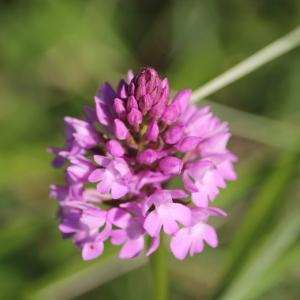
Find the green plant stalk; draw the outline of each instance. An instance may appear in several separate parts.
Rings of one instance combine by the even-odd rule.
[[[150,257],[150,262],[152,278],[152,291],[153,295],[152,299],[155,300],[167,300],[168,298],[168,277],[167,254],[165,246],[161,235],[161,240],[160,245],[157,251],[153,253]]]

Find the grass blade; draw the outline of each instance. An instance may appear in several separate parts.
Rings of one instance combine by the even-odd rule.
[[[230,84],[243,77],[267,63],[288,52],[299,46],[300,42],[300,27],[298,27],[289,33],[285,36],[277,40],[256,53],[246,59],[240,63],[224,73],[218,76],[214,79],[203,86],[194,91],[192,97],[193,102],[196,102],[216,92],[222,88]]]
[[[239,276],[240,272],[247,260],[247,258],[253,247],[264,235],[268,230],[278,212],[281,208],[280,205],[280,201],[289,188],[295,173],[297,171],[300,158],[299,153],[286,153],[275,165],[273,171],[265,181],[258,192],[235,237],[229,251],[229,256],[225,268],[223,279],[213,296],[214,299],[218,299],[230,286],[233,281]]]

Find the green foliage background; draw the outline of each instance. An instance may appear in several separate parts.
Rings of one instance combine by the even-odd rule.
[[[56,203],[48,198],[48,184],[62,181],[61,172],[52,169],[50,165],[51,157],[46,151],[47,146],[61,145],[63,141],[63,116],[70,115],[81,118],[81,105],[91,103],[98,87],[105,79],[115,83],[130,68],[136,71],[143,65],[152,65],[169,78],[173,89],[196,88],[299,25],[300,21],[300,2],[296,0],[230,0],[226,1],[166,0],[113,0],[107,1],[85,0],[1,0],[0,5],[0,262],[0,300],[25,299],[151,299],[151,283],[148,264],[144,258],[133,261],[121,261],[116,258],[117,249],[107,246],[104,256],[93,262],[82,262],[79,253],[70,242],[61,240],[55,218]],[[299,187],[300,115],[300,52],[298,48],[210,97],[211,102],[222,104],[217,111],[221,118],[228,119],[235,134],[230,145],[231,150],[239,156],[238,171],[239,179],[218,197],[217,204],[229,211],[229,217],[218,223],[221,246],[217,249],[208,249],[202,254],[179,263],[170,255],[169,259],[171,299],[238,299],[296,300],[300,298],[300,217]],[[264,140],[257,140],[256,136],[263,136]]]

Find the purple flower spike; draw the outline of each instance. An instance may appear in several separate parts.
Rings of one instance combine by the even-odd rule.
[[[119,258],[124,259],[134,258],[145,251],[145,255],[150,255],[159,248],[161,231],[170,236],[170,248],[175,257],[181,260],[190,255],[202,252],[206,243],[213,248],[219,244],[215,229],[207,223],[212,216],[222,217],[227,216],[224,212],[211,204],[217,197],[221,189],[226,188],[226,180],[236,180],[234,164],[237,159],[227,148],[230,133],[227,124],[214,115],[207,106],[203,108],[190,104],[191,90],[187,89],[179,91],[172,100],[168,80],[160,77],[156,70],[150,67],[145,67],[137,75],[129,70],[126,80],[121,79],[115,91],[107,82],[100,89],[95,98],[95,107],[84,107],[84,121],[65,116],[65,145],[61,148],[51,148],[47,150],[55,156],[53,165],[57,167],[65,167],[65,185],[51,185],[49,196],[57,200],[58,207],[59,228],[64,238],[69,238],[79,248],[83,260],[91,260],[100,256],[104,250],[105,240],[120,247]],[[168,184],[175,176],[182,181],[183,189],[167,189]],[[151,242],[148,247],[146,241],[150,238]]]

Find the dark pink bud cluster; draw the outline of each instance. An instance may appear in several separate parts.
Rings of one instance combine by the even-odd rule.
[[[191,90],[183,90],[178,92],[172,100],[170,96],[168,79],[162,79],[154,69],[148,67],[142,69],[136,76],[129,70],[127,81],[121,80],[116,91],[107,83],[101,87],[95,99],[95,108],[85,107],[85,120],[80,120],[69,117],[65,117],[65,133],[66,141],[64,149],[53,148],[49,151],[55,154],[54,166],[60,167],[65,164],[65,185],[52,185],[50,189],[51,196],[59,201],[60,230],[64,237],[71,238],[81,251],[84,259],[93,259],[103,253],[104,243],[108,239],[113,245],[121,245],[120,258],[132,258],[144,250],[146,236],[150,236],[152,242],[147,250],[146,255],[153,253],[159,245],[160,231],[171,237],[170,249],[179,260],[202,251],[205,242],[212,247],[217,247],[217,237],[214,228],[206,223],[211,216],[226,216],[222,210],[208,204],[217,197],[220,188],[226,188],[225,180],[234,180],[236,176],[232,165],[236,158],[226,148],[230,135],[227,124],[222,122],[210,112],[209,107],[200,108],[190,104]],[[178,175],[181,179],[185,189],[168,189],[167,184]]]

